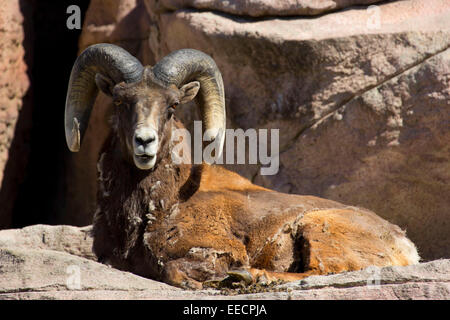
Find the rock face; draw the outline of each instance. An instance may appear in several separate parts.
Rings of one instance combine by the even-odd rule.
[[[160,10],[174,10],[186,8],[193,8],[201,10],[213,10],[243,16],[259,17],[268,16],[283,16],[306,15],[316,15],[335,10],[344,8],[355,5],[365,5],[380,2],[380,0],[338,0],[334,1],[324,0],[285,0],[281,1],[277,0],[233,0],[229,1],[213,0],[164,0],[158,3]]]
[[[0,200],[2,204],[0,210],[0,228],[4,226],[9,226],[11,222],[11,205],[15,196],[17,185],[22,177],[16,174],[24,170],[26,164],[27,154],[21,149],[21,157],[12,161],[8,161],[12,152],[13,144],[13,139],[16,139],[16,145],[24,142],[18,141],[23,137],[18,133],[19,129],[15,127],[24,103],[23,99],[29,87],[29,81],[25,59],[24,39],[25,37],[23,24],[24,18],[22,12],[23,8],[19,0],[12,0],[3,2],[0,8],[0,191]],[[6,168],[11,169],[11,176],[5,177]],[[18,148],[26,148],[23,145]]]
[[[0,232],[0,247],[12,247],[20,249],[49,250],[65,252],[70,254],[92,260],[97,260],[92,251],[92,245],[91,226],[80,228],[69,226],[60,226],[34,225],[25,228],[4,230]]]
[[[450,260],[439,260],[427,263],[403,267],[371,267],[364,270],[333,275],[309,277],[299,282],[291,282],[278,286],[278,292],[269,292],[253,294],[225,295],[216,290],[187,291],[112,268],[91,260],[94,256],[88,250],[92,243],[92,239],[89,235],[90,227],[80,228],[64,226],[53,226],[38,225],[21,229],[0,231],[0,299],[168,299],[350,299],[450,299]]]
[[[450,161],[449,156],[450,128],[448,124],[450,112],[450,5],[444,0],[421,1],[413,0],[385,3],[369,8],[359,6],[310,18],[301,17],[277,18],[272,16],[291,14],[316,14],[354,4],[368,4],[374,1],[325,1],[289,1],[186,1],[121,0],[112,2],[93,0],[86,19],[80,49],[96,42],[111,42],[121,45],[147,64],[152,64],[173,50],[189,47],[204,51],[214,58],[224,77],[227,103],[228,128],[280,128],[280,172],[273,176],[260,176],[259,166],[227,166],[258,184],[283,192],[314,195],[370,209],[405,230],[425,260],[450,256],[449,224],[447,214],[450,203]],[[99,97],[82,152],[74,157],[73,186],[80,185],[74,200],[81,204],[77,211],[92,214],[95,201],[96,160],[101,143],[108,131],[105,118],[109,107],[106,98]],[[187,125],[198,116],[188,107],[178,113]]]

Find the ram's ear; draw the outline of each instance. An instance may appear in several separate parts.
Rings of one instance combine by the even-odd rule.
[[[188,102],[195,98],[200,88],[200,84],[198,81],[194,81],[184,85],[180,88],[181,94],[180,103],[183,104]]]
[[[102,92],[111,97],[113,94],[113,89],[115,85],[113,81],[109,78],[99,73],[97,73],[95,77],[95,81],[97,86]]]

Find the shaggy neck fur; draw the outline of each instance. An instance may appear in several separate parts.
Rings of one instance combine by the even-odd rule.
[[[117,267],[129,270],[148,276],[159,277],[160,273],[157,262],[149,263],[155,266],[154,270],[133,270],[138,264],[131,260],[138,256],[151,256],[141,251],[149,249],[143,247],[143,234],[163,224],[166,217],[176,210],[179,202],[187,200],[196,189],[194,185],[198,185],[198,171],[201,167],[185,164],[177,165],[173,163],[170,155],[171,149],[170,141],[172,129],[182,127],[180,123],[171,119],[165,127],[156,165],[152,170],[141,170],[131,164],[129,159],[124,158],[123,153],[124,146],[118,135],[113,133],[106,142],[98,164],[99,175],[98,208],[95,218],[97,221],[103,218],[110,228],[108,236],[113,239],[112,246],[115,259],[111,263]],[[93,230],[97,237],[102,237],[102,230]],[[101,252],[96,253],[101,261]],[[172,192],[179,189],[181,192]],[[102,225],[97,222],[93,225]]]

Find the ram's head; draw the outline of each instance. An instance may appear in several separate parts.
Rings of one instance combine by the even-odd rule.
[[[174,110],[177,106],[188,102],[195,98],[198,92],[198,103],[201,109],[202,119],[205,129],[205,140],[221,139],[219,150],[222,150],[226,116],[225,112],[224,93],[222,78],[218,69],[211,57],[199,51],[191,49],[184,49],[173,52],[161,60],[154,66],[143,67],[139,61],[123,49],[112,44],[99,44],[88,47],[78,58],[72,70],[66,101],[65,116],[65,125],[66,139],[69,149],[74,152],[78,152],[87,127],[93,105],[99,89],[112,98],[115,106],[114,115],[114,131],[117,135],[122,146],[122,150],[128,150],[123,158],[132,160],[139,169],[145,170],[152,169],[156,163],[166,127],[171,123]]]

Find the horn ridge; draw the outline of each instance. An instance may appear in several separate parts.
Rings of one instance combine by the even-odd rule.
[[[71,151],[75,152],[79,151],[81,142],[87,127],[94,102],[98,93],[98,89],[95,82],[95,75],[99,73],[111,79],[114,83],[125,82],[130,83],[138,81],[142,78],[144,68],[140,62],[133,56],[125,50],[118,46],[111,44],[101,43],[90,46],[82,52],[75,62],[71,72],[66,100],[65,113],[65,127],[66,141],[68,146]]]
[[[191,81],[200,81],[200,88],[197,99],[201,112],[206,134],[208,135],[207,139],[213,139],[220,138],[220,153],[222,152],[226,122],[225,98],[223,80],[220,72],[214,60],[208,55],[200,51],[193,49],[180,49],[169,54],[162,59],[152,68],[153,78],[152,80],[165,87],[172,85],[179,87],[184,84]]]

